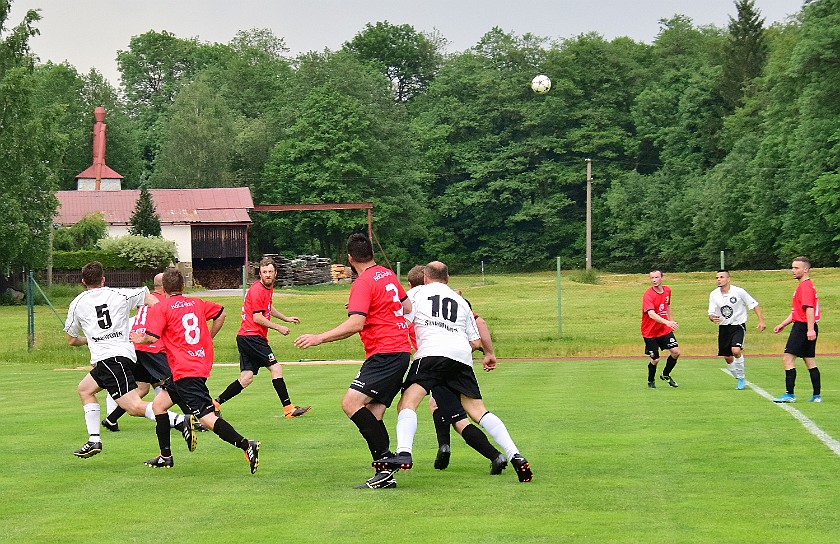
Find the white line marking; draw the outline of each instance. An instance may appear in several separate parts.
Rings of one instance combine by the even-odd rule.
[[[801,412],[787,403],[773,403],[789,413],[796,419],[812,434],[827,446],[831,451],[840,457],[840,442],[821,429],[811,420]],[[772,402],[774,397],[762,388],[746,380],[747,385],[761,396]],[[731,373],[724,368],[719,369],[731,377]]]

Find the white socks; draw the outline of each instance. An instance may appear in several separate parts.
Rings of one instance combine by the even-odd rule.
[[[400,411],[398,415],[398,419],[396,428],[397,440],[397,447],[396,452],[397,454],[405,452],[412,453],[413,441],[417,428],[417,415],[415,411],[407,408]]]
[[[500,446],[505,450],[506,457],[510,460],[518,451],[503,422],[495,415],[488,411],[479,421],[479,425],[485,429],[496,442]]]
[[[116,409],[118,405],[116,402],[107,392],[105,396],[106,400],[106,416],[111,413]]]
[[[87,430],[89,434],[89,441],[94,442],[101,442],[100,431],[100,407],[98,403],[91,403],[83,405],[84,414]]]
[[[745,378],[745,363],[744,356],[742,355],[735,359],[732,364],[733,366],[733,373],[736,378],[740,379]]]

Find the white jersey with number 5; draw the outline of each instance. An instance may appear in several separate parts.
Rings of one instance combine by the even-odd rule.
[[[465,300],[447,285],[439,282],[434,282],[418,287],[410,297],[413,309],[413,321],[418,344],[415,359],[430,356],[444,356],[468,365],[472,365],[472,349],[469,342],[481,338],[471,308]]]
[[[102,287],[84,291],[71,302],[64,329],[70,336],[79,337],[83,331],[87,340],[91,355],[91,364],[118,355],[136,361],[134,346],[128,339],[131,326],[130,314],[132,309],[144,304],[145,297],[149,292],[147,288],[118,289],[107,287]]]

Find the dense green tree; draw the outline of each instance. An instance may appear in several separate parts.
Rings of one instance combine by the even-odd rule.
[[[159,237],[161,233],[160,217],[157,213],[151,194],[144,184],[140,186],[140,193],[135,208],[131,216],[130,221],[131,226],[128,231],[130,235]]]
[[[221,187],[232,186],[236,183],[231,173],[231,158],[233,149],[235,118],[222,97],[215,93],[211,81],[201,77],[181,91],[171,108],[170,115],[160,142],[161,150],[156,160],[152,181],[155,187],[180,188]]]
[[[84,217],[74,225],[56,230],[53,239],[53,249],[60,251],[68,251],[91,250],[97,249],[97,243],[103,238],[107,237],[107,224],[101,212],[96,212]]]
[[[405,101],[424,90],[433,78],[442,60],[441,44],[435,38],[416,31],[413,26],[406,24],[394,25],[382,20],[373,25],[369,24],[350,41],[345,43],[343,47],[367,61],[372,61],[384,69],[384,73],[393,84],[397,101]]]
[[[60,113],[56,108],[38,109],[32,100],[36,85],[33,76],[34,59],[29,49],[28,39],[38,33],[35,23],[41,19],[36,10],[27,10],[22,21],[11,27],[7,26],[11,3],[7,0],[0,0],[0,274],[7,275],[13,267],[36,267],[44,264],[57,202],[52,192],[57,180],[51,165],[59,161],[61,154],[60,138],[54,130]]]
[[[406,247],[423,232],[424,222],[423,202],[412,163],[413,146],[408,134],[403,105],[393,101],[387,80],[352,54],[340,53],[311,53],[302,58],[290,90],[284,97],[287,103],[285,128],[272,152],[261,182],[256,188],[255,200],[265,203],[332,203],[369,201],[374,203],[374,229],[391,258],[398,260],[403,256],[397,249]],[[359,212],[320,212],[290,216],[270,216],[263,224],[270,238],[264,242],[276,249],[297,248],[343,259],[343,245],[349,231],[365,229],[365,216]]]
[[[764,34],[764,21],[755,5],[754,0],[736,0],[735,5],[737,13],[737,18],[729,17],[728,32],[724,50],[723,75],[722,79],[721,92],[730,111],[743,104],[743,98],[745,90],[755,78],[761,75],[767,58],[768,50]]]

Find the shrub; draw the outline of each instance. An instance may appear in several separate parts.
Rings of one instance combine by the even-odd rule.
[[[87,263],[93,261],[100,261],[106,270],[128,270],[137,268],[133,262],[112,251],[94,250],[82,250],[78,251],[53,251],[52,257],[54,270],[80,270]]]
[[[106,237],[107,233],[107,225],[101,212],[95,212],[84,217],[77,223],[68,228],[61,228],[54,233],[53,244],[53,249],[64,251],[95,250],[97,242],[101,239]]]
[[[101,249],[117,254],[133,263],[133,268],[162,269],[176,262],[176,250],[174,242],[158,237],[153,237],[129,235],[113,238],[104,238],[98,242]]]

